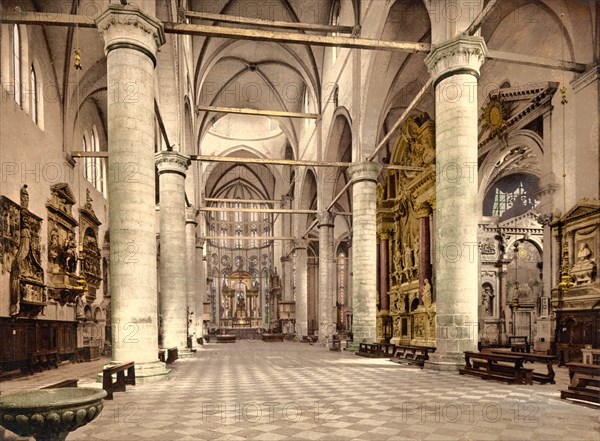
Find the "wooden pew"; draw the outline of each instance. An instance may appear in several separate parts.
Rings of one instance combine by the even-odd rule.
[[[235,343],[237,338],[235,334],[223,334],[221,335],[217,335],[216,339],[217,343]]]
[[[393,355],[389,360],[401,364],[414,365],[422,367],[424,366],[424,362],[429,359],[429,354],[435,351],[435,347],[418,346],[408,345],[395,345]]]
[[[355,353],[356,355],[371,358],[379,358],[383,356],[381,350],[381,345],[378,343],[359,343],[359,351]]]
[[[51,389],[69,387],[77,387],[78,383],[78,379],[68,379],[39,388],[42,389]]]
[[[459,370],[460,375],[471,375],[478,376],[484,379],[492,379],[509,383],[520,384],[533,384],[533,369],[522,368],[524,360],[521,355],[505,354],[498,354],[486,352],[479,352],[465,351],[465,368]]]
[[[527,353],[519,353],[518,355],[523,358],[524,361],[531,362],[536,362],[546,364],[547,370],[546,374],[533,371],[532,378],[533,380],[543,384],[547,383],[554,384],[555,373],[553,370],[553,363],[557,360],[557,356],[547,355],[542,355]],[[498,354],[513,354],[515,353],[499,349],[490,349],[485,351]]]
[[[113,400],[113,392],[126,391],[126,384],[132,385],[136,385],[135,374],[135,366],[134,362],[130,362],[112,366],[108,366],[103,369],[103,388],[107,393],[106,400]],[[116,379],[113,383],[113,374],[116,374]]]
[[[570,384],[567,391],[561,391],[561,399],[574,399],[596,403],[600,404],[600,365],[595,365],[580,363],[566,363],[569,370]]]
[[[262,334],[261,338],[263,342],[283,342],[284,340],[284,334],[282,333],[262,333]]]
[[[42,350],[29,354],[28,360],[26,366],[24,370],[32,374],[35,372],[40,372],[44,369],[50,369],[51,367],[58,368],[58,354],[56,350]]]

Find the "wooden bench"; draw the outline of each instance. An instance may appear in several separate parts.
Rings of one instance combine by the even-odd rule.
[[[561,399],[575,399],[600,404],[600,365],[596,365],[580,363],[566,363],[569,370],[570,384],[567,391],[561,390]]]
[[[465,351],[465,368],[458,370],[461,375],[465,374],[478,376],[484,379],[491,379],[504,382],[518,384],[533,384],[533,370],[524,368],[523,367],[524,360],[522,356],[510,354],[500,354],[485,352],[477,352]],[[474,362],[470,361],[474,358]]]
[[[223,334],[221,335],[217,335],[217,343],[235,343],[238,337],[234,334]]]
[[[401,364],[414,365],[422,367],[424,366],[424,362],[429,359],[429,354],[435,351],[435,347],[407,345],[395,345],[393,354],[390,360],[397,363]]]
[[[40,372],[44,369],[50,369],[51,367],[58,368],[58,354],[56,350],[42,350],[44,351],[39,351],[29,354],[28,360],[26,366],[24,370],[32,374],[35,372]]]
[[[69,380],[65,380],[42,387],[39,389],[53,389],[58,388],[73,387],[77,387],[78,383],[78,379],[67,379]]]
[[[317,336],[313,336],[303,335],[301,339],[301,342],[304,343],[310,343],[310,344],[314,343],[318,341],[318,337]]]
[[[524,361],[531,362],[536,362],[546,364],[547,369],[547,373],[533,372],[532,379],[542,384],[550,383],[551,384],[555,384],[554,377],[555,379],[555,373],[553,370],[553,363],[557,360],[557,356],[526,353],[519,353],[519,356],[523,358]],[[497,349],[490,349],[486,351],[497,354],[515,354],[512,352],[508,352],[507,350]]]
[[[283,342],[284,340],[284,334],[282,333],[263,333],[261,337],[262,341],[265,342]]]
[[[112,366],[108,366],[103,369],[103,388],[107,393],[106,400],[113,400],[113,392],[117,392],[126,391],[126,385],[136,385],[135,376],[135,366],[134,362],[130,362]],[[116,381],[113,381],[113,377],[116,373]]]
[[[377,343],[359,343],[359,351],[355,353],[356,355],[371,358],[379,358],[383,356],[381,350],[381,344]]]
[[[513,352],[530,353],[530,346],[528,342],[528,336],[508,336],[508,343],[510,347]]]

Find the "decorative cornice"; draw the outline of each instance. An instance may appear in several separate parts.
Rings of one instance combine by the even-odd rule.
[[[434,46],[432,50],[426,57],[425,62],[430,72],[434,78],[434,85],[438,83],[449,76],[462,73],[467,73],[479,78],[479,70],[487,53],[487,49],[483,38],[479,37],[460,35],[439,45]]]
[[[186,176],[186,172],[191,162],[189,157],[178,152],[172,151],[161,151],[155,154],[156,165],[158,169],[158,174],[160,175],[164,173],[177,173]]]
[[[580,76],[570,82],[570,84],[573,88],[574,92],[577,93],[595,81],[600,80],[600,66],[596,65],[580,75]]]
[[[147,55],[153,62],[156,67],[156,51],[166,42],[163,25],[160,21],[144,12],[135,6],[128,5],[124,6],[116,3],[110,3],[107,8],[100,16],[96,18],[96,25],[105,42],[105,53],[107,54],[112,50],[125,47],[141,51]]]

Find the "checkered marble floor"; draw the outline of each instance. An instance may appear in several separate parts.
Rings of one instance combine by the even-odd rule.
[[[68,441],[189,440],[306,440],[340,441],[353,440],[490,440],[600,440],[600,409],[561,400],[559,390],[566,387],[567,369],[557,368],[557,385],[516,386],[448,373],[400,366],[383,359],[367,359],[344,352],[331,352],[320,346],[297,343],[266,343],[259,341],[240,341],[234,344],[209,344],[200,349],[194,359],[179,360],[173,364],[169,381],[128,387],[126,393],[116,393],[114,401],[105,401],[105,407],[99,419],[71,434]],[[5,431],[4,440],[23,440]]]

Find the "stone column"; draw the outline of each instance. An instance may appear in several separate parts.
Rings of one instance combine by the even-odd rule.
[[[307,249],[307,245],[305,241],[296,241],[294,253],[295,253],[296,274],[295,286],[296,284],[296,302],[295,306],[296,310],[296,338],[300,339],[304,335],[308,335],[308,303],[308,272]]]
[[[206,265],[204,261],[204,252],[203,248],[205,243],[204,239],[197,238],[195,248],[196,257],[195,261],[195,265],[197,273],[196,282],[196,296],[198,315],[196,318],[196,337],[203,337],[205,333],[204,324],[204,303],[209,301],[207,279]],[[208,320],[211,320],[209,316]]]
[[[353,163],[348,170],[353,183],[352,204],[353,209],[352,262],[352,285],[353,339],[352,348],[357,349],[360,342],[373,342],[376,338],[376,288],[377,284],[376,261],[377,246],[376,241],[376,188],[377,178],[381,169],[381,165],[371,162]]]
[[[432,276],[432,269],[430,255],[430,220],[431,208],[429,204],[425,203],[418,208],[416,213],[419,223],[419,296],[422,298],[424,284],[426,279],[430,285],[433,285]],[[432,289],[432,301],[435,301]]]
[[[160,195],[160,252],[159,273],[161,290],[162,344],[162,348],[178,347],[180,356],[190,352],[185,350],[187,346],[188,324],[188,302],[187,298],[186,263],[186,234],[185,191],[184,187],[186,171],[190,163],[190,158],[174,151],[161,151],[156,154],[156,164],[158,168]]]
[[[192,347],[197,347],[196,336],[202,336],[196,334],[198,320],[202,321],[201,313],[203,305],[199,301],[197,291],[197,278],[198,273],[196,259],[196,231],[198,211],[195,207],[191,206],[186,208],[185,215],[185,230],[186,252],[186,280],[187,302],[189,314],[188,319],[188,335],[192,339]]]
[[[108,105],[107,110],[109,167],[108,194],[110,219],[109,226],[111,241],[110,278],[112,321],[112,363],[135,361],[137,381],[142,382],[164,379],[169,372],[158,359],[158,323],[155,221],[154,101],[154,72],[157,50],[165,41],[162,23],[135,7],[112,3],[96,20],[97,27],[104,39],[107,62]],[[132,93],[131,85],[135,87],[133,99],[124,99]]]
[[[478,120],[477,87],[480,67],[486,53],[485,43],[481,37],[460,36],[435,46],[425,61],[434,78],[436,101],[436,262],[436,350],[427,364],[429,368],[441,370],[455,370],[465,365],[463,351],[477,350],[478,296],[478,260],[477,235],[479,214],[478,199]]]
[[[325,211],[318,214],[319,244],[319,302],[318,307],[319,327],[318,335],[320,341],[332,336],[336,330],[335,287],[335,275],[334,266],[335,262],[334,237],[334,213]]]

